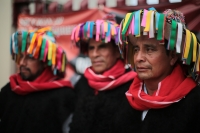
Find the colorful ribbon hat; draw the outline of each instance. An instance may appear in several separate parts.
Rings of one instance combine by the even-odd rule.
[[[125,17],[122,21],[120,25],[120,32],[119,41],[123,48],[123,51],[126,52],[127,58],[130,62],[132,62],[130,58],[132,54],[131,48],[126,49],[127,47],[131,47],[129,43],[127,42],[128,36],[130,36],[136,39],[136,38],[141,36],[141,34],[146,35],[150,38],[156,38],[162,45],[164,42],[164,40],[168,40],[167,49],[170,50],[176,50],[176,53],[178,53],[182,55],[182,63],[191,66],[190,71],[191,69],[193,74],[198,73],[199,73],[200,65],[200,44],[195,34],[188,30],[185,26],[185,22],[184,17],[182,13],[178,11],[169,9],[165,11],[162,13],[157,12],[155,8],[151,8],[148,10],[144,9],[132,12],[133,13],[127,13]]]
[[[44,28],[33,31],[28,31],[22,30],[24,31],[18,31],[12,34],[10,44],[10,52],[12,56],[13,60],[15,60],[18,65],[21,57],[21,53],[23,53],[33,57],[34,58],[42,61],[47,63],[49,67],[51,65],[54,75],[65,73],[65,71],[67,60],[65,51],[59,46],[55,43],[55,39],[52,32],[50,27],[46,27]]]
[[[101,41],[107,43],[111,41],[111,39],[114,40],[116,45],[118,45],[119,42],[118,37],[119,26],[116,22],[107,20],[97,20],[95,21],[88,21],[84,23],[78,24],[73,30],[71,37],[72,43],[75,44],[80,47],[82,53],[87,53],[87,51],[86,44],[83,42],[87,42],[90,39],[95,37],[96,42],[97,41]]]

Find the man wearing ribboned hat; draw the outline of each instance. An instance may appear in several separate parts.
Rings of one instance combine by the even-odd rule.
[[[62,79],[65,74],[66,60],[66,54],[62,48],[56,44],[51,28],[47,27],[33,31],[18,31],[12,34],[11,38],[10,51],[13,58],[16,62],[19,68],[18,73],[11,75],[9,83],[4,86],[1,90],[0,95],[0,132],[3,133],[63,133],[63,124],[73,111],[74,107],[75,95],[73,91],[72,86],[70,82]]]
[[[123,102],[126,102],[125,92],[127,91],[135,75],[135,72],[125,68],[125,64],[121,56],[119,51],[118,40],[118,34],[119,26],[114,21],[101,19],[103,20],[92,21],[88,21],[84,23],[80,24],[74,29],[71,37],[72,41],[76,43],[80,48],[81,52],[87,55],[91,60],[91,67],[87,68],[82,76],[75,86],[75,90],[77,97],[77,101],[71,124],[70,125],[70,133],[106,133],[111,131],[111,127],[114,118],[114,114],[123,107]]]
[[[126,106],[118,112],[117,116],[113,125],[113,133],[182,133],[196,133],[200,132],[200,113],[199,115],[200,107],[200,89],[196,82],[198,78],[200,64],[199,42],[194,34],[185,27],[185,19],[183,15],[180,11],[168,9],[161,13],[157,12],[153,7],[148,10],[144,9],[127,14],[121,25],[121,35],[119,39],[124,42],[124,45],[128,45],[129,52],[128,59],[134,69],[136,70],[137,74],[128,91],[126,92],[127,102]]]

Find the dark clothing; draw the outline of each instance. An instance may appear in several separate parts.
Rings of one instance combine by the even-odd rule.
[[[68,116],[72,113],[74,109],[74,105],[75,95],[72,88],[68,88],[66,87],[49,90],[45,91],[35,92],[25,95],[19,95],[15,93],[11,90],[10,84],[5,85],[0,92],[0,133],[62,133],[62,127]]]
[[[197,86],[184,98],[180,101],[169,106],[165,108],[159,109],[150,109],[147,114],[143,121],[141,120],[143,111],[139,111],[134,109],[130,106],[128,102],[124,103],[124,107],[116,114],[114,122],[112,126],[113,130],[112,133],[199,133],[200,131],[200,87]]]
[[[76,107],[72,121],[70,125],[70,133],[107,133],[111,132],[111,125],[113,122],[113,117],[116,113],[117,112],[122,109],[124,102],[124,101],[128,101],[126,99],[125,93],[129,88],[129,87],[132,82],[132,80],[113,89],[109,90],[102,91],[98,91],[98,93],[96,93],[94,89],[89,86],[87,80],[83,75],[80,80],[77,83],[75,87],[75,91],[78,97]]]

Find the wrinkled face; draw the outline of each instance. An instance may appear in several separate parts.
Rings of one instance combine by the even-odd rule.
[[[120,56],[118,49],[110,42],[109,43],[105,43],[98,41],[98,42],[93,39],[92,38],[89,42],[88,51],[88,55],[91,60],[92,64],[92,69],[93,67],[94,72],[99,74],[104,72],[105,71],[109,69],[115,64],[117,60]]]
[[[130,37],[130,39],[131,44],[133,44],[133,57],[135,68],[139,78],[142,80],[146,81],[150,80],[159,82],[163,79],[168,75],[170,74],[173,68],[173,66],[176,62],[177,60],[177,56],[172,51],[167,55],[165,47],[161,44],[154,38],[149,39],[148,36],[142,36],[135,40],[132,35],[132,37]]]
[[[44,63],[43,62],[38,60],[39,59],[33,59],[35,58],[28,56],[30,55],[26,55],[22,54],[21,57],[19,67],[20,75],[23,80],[32,81],[36,79],[43,71],[45,67]]]

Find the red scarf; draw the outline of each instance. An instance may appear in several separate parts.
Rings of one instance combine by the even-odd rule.
[[[54,89],[63,87],[65,86],[73,88],[70,82],[70,81],[59,80],[55,80],[57,77],[52,74],[51,68],[46,68],[42,74],[33,81],[31,82],[22,80],[20,75],[18,74],[12,75],[10,78],[10,82],[12,90],[13,91],[18,94],[23,95],[30,94],[28,93],[39,91]]]
[[[116,64],[110,69],[109,70],[104,72],[101,76],[101,74],[95,74],[91,68],[91,67],[86,69],[84,75],[88,80],[89,85],[93,88],[98,91],[109,90],[109,89],[113,89],[118,86],[131,80],[133,80],[136,75],[136,73],[132,71],[126,73],[125,71],[124,64],[121,60],[118,60]]]
[[[145,93],[143,87],[143,82],[136,76],[132,84],[126,94],[128,100],[132,107],[138,110],[146,110],[150,109],[163,108],[168,106],[174,103],[179,101],[189,93],[196,85],[192,78],[188,77],[185,77],[180,66],[179,65],[174,68],[173,72],[169,75],[162,81],[158,84],[158,90],[151,96]]]

